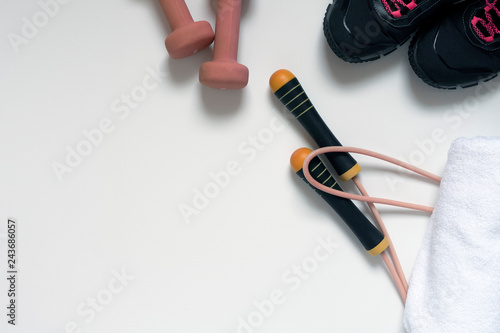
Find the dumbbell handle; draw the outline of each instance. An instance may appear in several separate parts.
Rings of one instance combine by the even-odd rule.
[[[173,32],[174,31],[182,26],[193,22],[193,19],[186,4],[184,0],[160,0],[160,5],[165,16]]]
[[[238,51],[241,11],[241,0],[218,0],[217,8],[216,29],[216,35],[213,56],[214,60],[223,61],[229,61],[236,62]]]
[[[271,75],[270,84],[275,95],[296,118],[320,147],[335,146],[342,146],[339,141],[330,130],[318,113],[296,77],[290,72],[286,70],[280,70]],[[341,178],[342,180],[346,181],[352,178],[361,171],[361,168],[354,158],[348,153],[330,153],[325,155]]]

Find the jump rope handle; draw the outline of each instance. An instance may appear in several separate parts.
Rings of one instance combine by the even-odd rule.
[[[307,148],[300,148],[294,152],[291,158],[291,164],[294,172],[310,186],[318,194],[329,204],[347,225],[359,240],[363,246],[373,257],[383,252],[388,247],[389,243],[382,233],[370,222],[351,200],[343,198],[319,191],[306,180],[303,171],[303,164],[305,159],[312,151]],[[318,157],[316,157],[311,161],[309,170],[312,177],[317,181],[330,188],[342,191],[342,189]]]
[[[282,69],[275,72],[270,79],[270,85],[274,94],[301,124],[320,147],[335,146],[341,146],[341,144],[327,126],[320,116],[305,92],[297,78],[290,71]],[[354,158],[348,153],[330,153],[325,155],[342,180],[346,181],[352,178],[360,172],[361,168]]]

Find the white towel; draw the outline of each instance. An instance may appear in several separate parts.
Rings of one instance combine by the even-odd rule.
[[[457,139],[452,143],[442,181],[438,201],[431,218],[409,282],[408,296],[404,316],[404,325],[407,331],[413,333],[500,333],[500,138],[479,137],[471,139]]]

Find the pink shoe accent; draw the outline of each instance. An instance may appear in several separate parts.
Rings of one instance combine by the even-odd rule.
[[[407,3],[402,0],[381,0],[384,7],[389,14],[395,18],[399,18],[403,15],[401,15],[401,10],[402,8],[406,8],[410,11],[417,7],[417,3],[413,0],[411,2]]]
[[[410,2],[408,5],[407,3],[407,7],[410,11],[411,10],[417,7],[417,5],[415,1]]]
[[[500,10],[496,5],[498,0],[495,0],[491,3],[486,0],[486,4],[484,8],[483,7],[484,18],[476,16],[473,17],[471,21],[472,28],[480,39],[487,43],[490,43],[494,41],[495,35],[500,35],[500,29],[496,26],[493,18],[492,13],[500,19]],[[488,35],[483,34],[485,29]],[[482,14],[480,10],[477,14]],[[479,28],[482,27],[483,29]]]
[[[398,11],[394,11],[389,13],[395,18],[399,18],[401,17],[401,13],[399,9]]]

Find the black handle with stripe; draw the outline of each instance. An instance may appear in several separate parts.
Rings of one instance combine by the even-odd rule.
[[[295,117],[312,137],[319,147],[334,146],[341,146],[341,144],[322,119],[307,95],[296,77],[290,72],[286,70],[279,70],[273,74],[270,80],[271,87],[275,95]],[[353,157],[348,153],[329,153],[325,155],[341,178],[345,181],[350,179],[356,175],[361,169],[359,165]]]
[[[303,162],[312,150],[305,148],[300,148],[292,155],[291,162],[292,166],[297,175],[303,180],[330,205],[347,225],[359,240],[365,249],[373,256],[377,255],[384,251],[388,246],[388,242],[383,235],[366,217],[351,200],[335,196],[318,190],[309,183],[305,177],[302,168]],[[309,164],[310,175],[317,181],[328,187],[342,191],[340,186],[318,157],[314,157]]]

